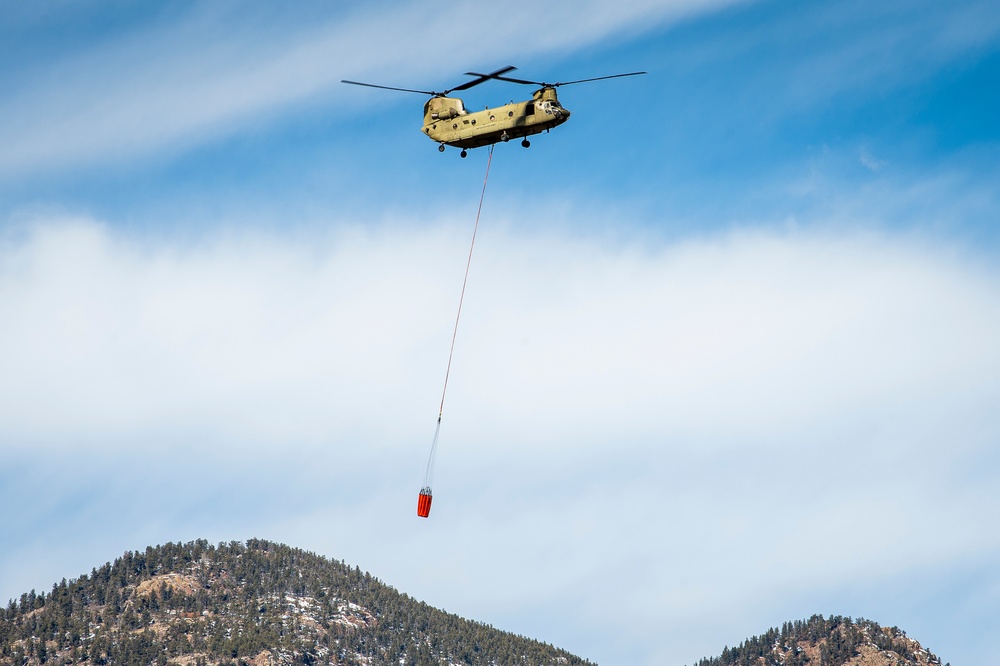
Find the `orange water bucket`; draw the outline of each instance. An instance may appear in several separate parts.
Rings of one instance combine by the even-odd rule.
[[[432,500],[432,493],[430,487],[425,487],[421,489],[418,497],[417,516],[426,518],[429,516]]]

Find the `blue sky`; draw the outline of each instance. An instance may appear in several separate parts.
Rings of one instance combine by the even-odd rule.
[[[428,603],[572,650],[601,664],[688,664],[783,622],[819,613],[861,616],[900,627],[952,664],[989,664],[989,637],[1000,634],[1000,426],[1000,234],[1000,9],[987,2],[830,3],[689,1],[547,3],[532,16],[484,15],[481,3],[301,4],[292,9],[260,3],[49,2],[0,8],[0,487],[5,529],[0,538],[0,599],[84,573],[126,550],[175,540],[268,538],[347,560]],[[432,431],[487,151],[441,153],[420,132],[421,96],[344,86],[341,79],[436,90],[510,63],[529,80],[569,80],[643,69],[647,76],[560,88],[571,121],[523,149],[514,143],[496,148],[446,402],[431,520],[413,516]],[[525,97],[531,89],[491,81],[462,94],[469,109]]]

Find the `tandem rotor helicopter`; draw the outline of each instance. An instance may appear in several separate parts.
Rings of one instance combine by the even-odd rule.
[[[439,144],[438,150],[444,152],[446,146],[461,148],[461,157],[467,157],[467,149],[486,146],[522,137],[521,145],[526,148],[531,145],[526,137],[549,130],[567,121],[571,113],[559,103],[556,90],[560,86],[645,74],[647,72],[634,72],[563,82],[549,83],[508,77],[503,75],[517,68],[508,66],[487,74],[466,72],[475,79],[440,92],[386,86],[345,80],[341,83],[396,91],[416,93],[432,96],[424,105],[424,124],[421,131]],[[453,92],[469,89],[490,80],[496,80],[540,87],[533,94],[531,100],[510,103],[496,108],[473,112],[467,111],[462,100],[448,95]]]

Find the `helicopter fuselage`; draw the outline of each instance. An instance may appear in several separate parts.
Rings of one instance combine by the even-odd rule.
[[[433,97],[425,104],[423,132],[431,139],[441,144],[465,149],[485,146],[515,138],[520,138],[546,131],[563,123],[569,118],[570,112],[559,103],[555,88],[544,87],[534,92],[532,99],[470,113],[465,108],[462,99],[442,96]]]

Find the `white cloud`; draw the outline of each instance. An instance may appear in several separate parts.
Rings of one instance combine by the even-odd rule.
[[[295,239],[259,232],[209,233],[197,242],[161,244],[137,240],[91,220],[35,222],[0,244],[0,444],[8,461],[91,460],[55,491],[55,509],[32,508],[6,552],[94,477],[109,481],[88,491],[76,529],[86,539],[143,548],[147,539],[269,537],[360,564],[406,592],[453,611],[570,647],[602,663],[615,661],[599,631],[618,635],[636,650],[634,662],[654,663],[664,630],[703,619],[698,640],[673,632],[669,657],[678,664],[720,650],[718,627],[761,606],[851,613],[821,605],[845,585],[944,570],[999,549],[989,522],[1000,508],[995,472],[979,466],[1000,436],[995,409],[1000,373],[1000,279],[962,251],[884,235],[814,231],[738,233],[642,247],[541,229],[528,235],[485,228],[477,246],[445,415],[432,521],[413,518],[415,495],[434,423],[469,231],[460,225],[360,227]],[[114,506],[122,520],[95,527],[88,520]],[[100,563],[89,561],[62,565],[54,579]],[[133,508],[120,500],[138,493],[145,499]]]
[[[739,446],[740,440],[780,445],[808,432],[842,427],[846,420],[908,418],[922,430],[989,396],[1000,373],[1000,354],[992,343],[1000,331],[996,286],[989,276],[916,244],[897,247],[877,236],[830,237],[820,232],[734,234],[651,249],[608,247],[554,233],[523,240],[487,230],[477,255],[463,318],[450,402],[464,428],[490,423],[501,438],[512,420],[535,422],[543,431],[521,445],[532,448],[543,438],[571,432],[592,446],[615,432],[635,441],[668,436],[679,446]],[[6,432],[59,441],[78,433],[129,435],[182,414],[228,436],[296,433],[307,440],[319,437],[333,422],[365,423],[371,407],[391,400],[411,416],[434,397],[418,397],[440,382],[467,237],[451,228],[341,232],[314,240],[286,240],[258,232],[210,238],[189,246],[143,247],[89,221],[39,225],[4,246],[2,346],[7,373],[0,383]]]

